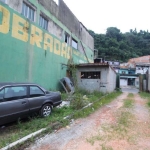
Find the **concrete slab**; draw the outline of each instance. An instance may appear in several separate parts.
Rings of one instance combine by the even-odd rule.
[[[133,93],[138,93],[139,92],[139,88],[138,90],[135,86],[123,86],[125,87],[121,87],[122,91],[122,92]]]

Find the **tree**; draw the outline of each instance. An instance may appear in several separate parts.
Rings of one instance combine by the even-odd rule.
[[[108,28],[107,29],[106,34],[98,34],[93,31],[90,30],[89,33],[93,36],[94,40],[94,46],[96,50],[97,48],[99,55],[99,57],[106,58],[112,60],[117,60],[122,61],[120,62],[126,61],[131,58],[137,57],[145,55],[150,55],[150,34],[148,31],[140,30],[138,33],[135,27],[134,31],[133,29],[130,29],[130,31],[126,33],[122,34],[118,28],[114,27],[110,27]]]

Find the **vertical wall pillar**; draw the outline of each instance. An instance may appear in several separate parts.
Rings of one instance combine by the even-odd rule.
[[[143,75],[140,75],[139,78],[139,89],[142,93],[143,89]]]
[[[148,92],[150,92],[150,68],[149,66],[148,75]]]

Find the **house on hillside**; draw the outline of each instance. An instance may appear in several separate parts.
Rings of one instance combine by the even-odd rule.
[[[120,74],[133,74],[131,75],[135,74],[135,68],[120,68],[118,72]]]
[[[141,91],[147,91],[149,87],[150,83],[149,82],[149,76],[148,71],[149,73],[150,59],[150,55],[146,56],[144,56],[136,58],[128,59],[130,60],[126,63],[124,63],[120,64],[120,69],[121,67],[119,74],[120,72],[120,82],[121,80],[120,84],[123,86],[131,85],[129,84],[131,83],[135,83],[132,85],[136,85],[135,86],[140,88]],[[132,75],[131,80],[129,77],[129,73],[131,76],[131,74],[135,74],[136,75]],[[124,75],[127,74],[128,74],[128,75]]]
[[[144,56],[136,58],[129,59],[127,63],[121,63],[120,66],[122,68],[136,68],[136,64],[145,64],[150,63],[150,55],[146,55],[148,56]]]
[[[150,64],[150,63],[136,63],[136,72],[134,73],[139,74],[146,74],[147,70],[148,71]]]
[[[139,87],[139,79],[138,75],[135,74],[135,69],[133,68],[126,69],[128,68],[124,69],[126,68],[120,68],[119,72],[120,76],[120,86],[134,86]]]
[[[137,57],[139,58],[133,58],[128,60],[128,64],[132,64],[141,63],[150,63],[150,55],[146,55],[148,56]]]
[[[107,63],[112,67],[113,67],[117,74],[118,73],[119,73],[120,66],[120,62],[118,61],[113,61],[105,60],[105,63]]]
[[[77,78],[77,86],[82,89],[84,89],[91,92],[96,91],[102,92],[105,93],[109,93],[114,91],[116,87],[116,73],[114,69],[107,63],[87,63],[89,64],[85,63],[87,64],[81,64],[77,65],[77,70],[76,74]]]

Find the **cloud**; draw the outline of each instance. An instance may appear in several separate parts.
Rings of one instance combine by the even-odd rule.
[[[126,32],[130,30],[131,29],[137,28],[139,31],[140,29],[145,30],[150,29],[150,24],[149,17],[150,11],[149,7],[150,5],[150,1],[148,0],[91,0],[93,1],[87,0],[75,0],[77,1],[71,0],[64,0],[65,2],[78,19],[89,29],[90,29],[98,33],[103,33],[106,31],[107,27],[109,27],[113,26],[119,28],[122,32]]]

